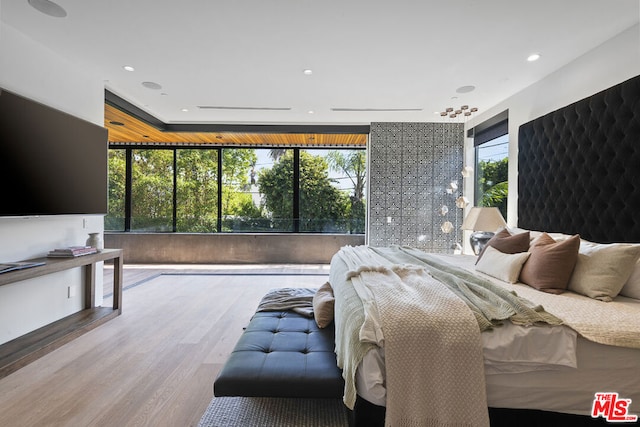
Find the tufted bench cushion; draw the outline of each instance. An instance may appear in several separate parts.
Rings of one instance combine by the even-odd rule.
[[[335,344],[333,323],[324,329],[318,328],[315,320],[290,311],[279,311],[275,312],[259,312],[254,315],[214,383],[214,396],[277,397],[326,398],[342,398],[344,383],[341,372],[337,365],[334,349]]]

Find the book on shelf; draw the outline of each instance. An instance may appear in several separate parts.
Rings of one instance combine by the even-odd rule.
[[[57,248],[49,252],[47,256],[50,257],[73,257],[91,254],[93,254],[98,252],[96,248],[91,246],[71,246],[64,248]]]
[[[0,273],[4,273],[12,271],[20,270],[33,267],[40,266],[46,264],[43,262],[12,262],[8,263],[0,263]]]

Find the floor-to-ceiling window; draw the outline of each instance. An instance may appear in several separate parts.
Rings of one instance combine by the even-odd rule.
[[[501,212],[504,218],[507,218],[508,174],[509,141],[508,130],[508,120],[504,112],[498,120],[486,127],[476,131],[474,136],[475,154],[475,182],[474,201],[476,206],[491,207],[497,207]]]
[[[109,213],[105,220],[105,231],[167,232],[281,232],[364,233],[365,213],[366,151],[362,149],[276,148],[208,147],[176,148],[148,146],[143,148],[114,146],[110,149],[109,172]]]

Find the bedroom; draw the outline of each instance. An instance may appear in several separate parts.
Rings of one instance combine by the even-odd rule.
[[[510,182],[517,182],[516,153],[517,127],[522,123],[640,74],[638,54],[638,28],[636,24],[625,32],[613,35],[611,39],[587,52],[546,77],[543,81],[501,101],[485,107],[474,121],[479,122],[508,109],[509,115],[510,133],[514,142],[511,146],[513,166],[510,170]],[[103,112],[103,79],[85,68],[77,69],[73,61],[68,60],[63,52],[58,53],[55,49],[45,47],[28,36],[5,24],[7,5],[3,1],[2,6],[3,21],[2,36],[2,86],[15,89],[33,97],[101,123]],[[2,221],[1,228],[3,257],[24,259],[49,249],[50,245],[67,238],[59,229],[64,229],[76,236],[85,236],[87,231],[77,219],[25,221],[7,219]],[[517,224],[517,199],[509,198],[508,223]],[[101,229],[100,218],[89,218],[89,228]],[[61,286],[67,280],[76,281],[80,279],[74,276],[60,278]],[[36,324],[48,316],[35,312]],[[472,149],[467,146],[466,153],[468,162],[473,158]],[[7,241],[18,241],[23,242],[18,249]],[[47,74],[43,75],[41,65],[44,61],[47,65]],[[33,292],[38,293],[37,283]],[[635,23],[639,16],[635,11]],[[431,111],[422,112],[431,116]]]

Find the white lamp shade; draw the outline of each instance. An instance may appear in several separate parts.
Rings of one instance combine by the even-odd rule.
[[[461,229],[465,230],[480,231],[495,231],[501,227],[506,227],[506,222],[497,207],[472,207],[468,214],[464,220]]]

